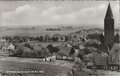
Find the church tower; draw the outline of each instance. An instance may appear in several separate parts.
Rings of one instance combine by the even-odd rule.
[[[114,42],[114,20],[111,8],[110,3],[109,3],[106,14],[104,20],[104,38],[105,36],[104,40],[104,44],[110,48],[113,46]]]

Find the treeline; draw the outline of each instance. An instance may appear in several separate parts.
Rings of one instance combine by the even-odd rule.
[[[53,53],[57,53],[59,50],[59,48],[57,47],[55,47],[51,44],[49,44],[49,45],[45,47],[39,44],[37,45],[33,45],[29,43],[27,43],[20,45],[16,45],[16,49],[15,49],[13,54],[9,56],[19,57],[23,57],[34,58],[43,58],[51,56]]]
[[[50,31],[48,30],[52,31],[61,31],[61,29],[59,28],[49,28],[45,30]]]
[[[15,43],[19,43],[24,42],[33,41],[46,42],[51,41],[55,42],[60,41],[65,41],[65,42],[69,40],[69,37],[67,36],[61,36],[63,37],[59,36],[51,36],[47,35],[43,36],[42,35],[40,36],[35,36],[37,37],[29,36],[5,36],[1,38],[4,39],[10,42]]]

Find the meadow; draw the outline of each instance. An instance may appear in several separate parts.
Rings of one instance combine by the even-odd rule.
[[[4,70],[9,71],[9,70],[12,71],[18,71],[22,70],[23,71],[31,71],[29,70],[35,71],[39,71],[37,70],[41,71],[45,71],[44,72],[43,74],[24,74],[21,76],[60,76],[58,75],[67,73],[68,69],[67,68],[54,65],[46,64],[32,63],[27,62],[23,62],[9,61],[1,61],[0,64],[0,71],[6,71]]]
[[[39,29],[35,30],[31,30],[19,29],[14,29],[10,30],[6,29],[0,29],[0,37],[5,36],[13,36],[17,35],[24,36],[37,36],[49,34],[50,35],[57,34],[66,35],[70,33],[76,31],[74,30],[69,30],[55,31],[46,31],[45,29],[41,29],[37,30]]]

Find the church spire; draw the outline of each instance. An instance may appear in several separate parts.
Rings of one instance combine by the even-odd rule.
[[[109,3],[106,14],[105,18],[109,17],[113,17],[113,14],[111,8],[110,3]]]
[[[105,18],[104,19],[104,42],[106,46],[112,47],[114,43],[114,20],[111,7],[110,4],[110,2],[108,6],[108,7]]]

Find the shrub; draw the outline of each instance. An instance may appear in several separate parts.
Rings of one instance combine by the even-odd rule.
[[[32,50],[33,50],[33,46],[29,43],[25,43],[24,46],[31,49]]]
[[[23,46],[18,46],[16,50],[16,52],[11,56],[21,56],[23,54],[24,48]]]
[[[24,57],[38,57],[38,54],[34,51],[28,48],[24,48],[24,51],[21,56]]]

